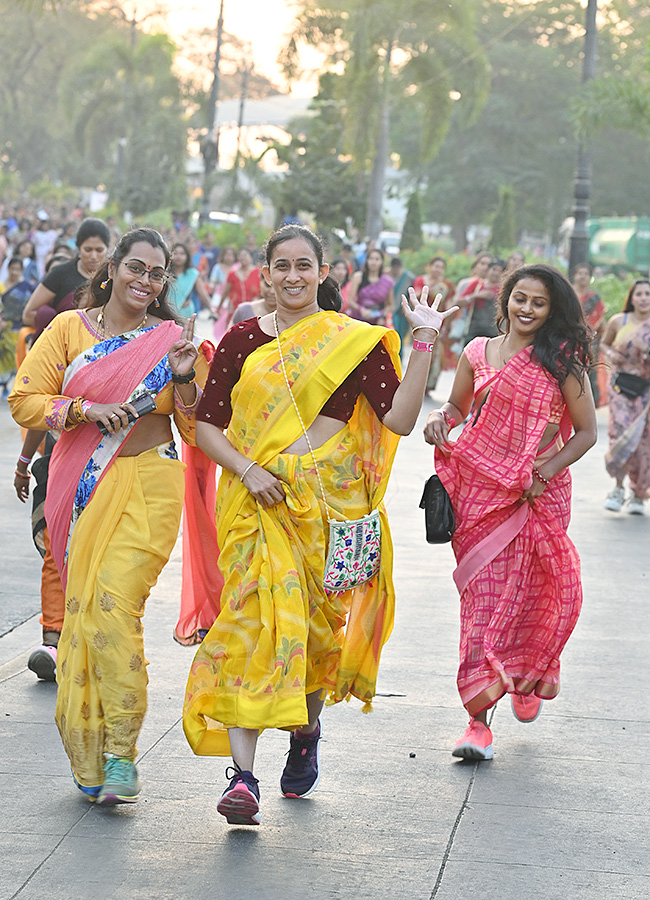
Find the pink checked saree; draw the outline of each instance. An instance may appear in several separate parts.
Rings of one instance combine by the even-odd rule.
[[[557,438],[540,452],[539,445],[546,427],[562,400],[559,386],[531,357],[531,348],[524,349],[490,380],[488,397],[476,417],[467,424],[448,458],[436,453],[436,469],[451,498],[458,524],[452,542],[458,565],[454,575],[461,603],[460,665],[457,680],[461,699],[471,716],[493,705],[505,692],[536,695],[549,700],[559,692],[559,656],[576,623],[581,607],[582,593],[578,552],[566,534],[570,516],[571,479],[567,469],[557,474],[532,508],[520,499],[522,491],[531,485],[533,465],[558,452],[571,427],[565,414]]]

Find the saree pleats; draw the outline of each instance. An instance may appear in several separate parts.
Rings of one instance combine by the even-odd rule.
[[[93,786],[103,783],[104,752],[134,759],[137,754],[136,741],[146,709],[147,661],[144,655],[142,619],[147,598],[173,548],[179,527],[183,494],[183,464],[165,455],[167,444],[134,457],[118,457],[96,489],[92,500],[77,523],[70,547],[65,618],[58,650],[58,687],[56,721],[75,776],[82,785]]]
[[[314,452],[332,518],[357,518],[378,507],[382,520],[382,560],[379,574],[356,590],[327,594],[322,583],[329,529],[312,457],[281,453],[301,433],[278,362],[266,348],[257,354],[239,391],[245,394],[245,422],[233,419],[227,436],[283,482],[287,501],[266,510],[259,506],[236,478],[224,472],[218,490],[217,519],[220,552],[219,563],[224,580],[219,617],[198,650],[189,675],[184,712],[184,730],[194,752],[201,755],[230,755],[227,727],[264,728],[294,728],[308,723],[306,694],[321,690],[336,703],[351,694],[367,702],[373,698],[381,650],[393,625],[392,543],[382,501],[396,445],[361,396],[351,422]],[[360,326],[358,322],[338,328],[342,316],[319,314],[312,325],[325,331],[318,342],[312,333],[305,336],[304,353],[294,348],[287,361],[300,367],[305,362],[304,378],[289,375],[307,425],[337,384],[330,371],[342,380],[381,337],[383,330],[361,325],[353,353],[338,342],[336,333]],[[309,349],[315,345],[335,360],[332,370],[320,354]],[[289,331],[305,330],[305,322]]]

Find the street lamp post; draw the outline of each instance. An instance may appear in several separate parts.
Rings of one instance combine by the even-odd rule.
[[[217,39],[213,70],[213,77],[210,94],[208,110],[207,133],[201,144],[201,149],[204,162],[204,174],[202,192],[202,203],[200,216],[202,223],[209,219],[210,202],[210,192],[212,184],[212,174],[218,166],[219,158],[219,136],[218,127],[215,135],[216,112],[219,99],[219,87],[220,63],[224,18],[224,0],[220,0],[220,8],[217,26]]]
[[[569,277],[572,278],[575,266],[588,261],[589,249],[589,235],[587,225],[591,187],[591,154],[581,138],[578,149],[574,187],[574,225],[570,240],[569,261]],[[586,24],[582,78],[583,85],[595,75],[597,38],[596,14],[597,10],[597,0],[587,0]]]

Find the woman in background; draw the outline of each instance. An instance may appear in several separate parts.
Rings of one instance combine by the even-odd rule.
[[[193,266],[189,250],[185,244],[177,243],[172,246],[171,264],[173,279],[170,288],[170,300],[182,318],[188,318],[199,311],[201,306],[211,310],[211,301],[202,278],[197,268]],[[194,295],[198,297],[200,305],[195,304]]]
[[[606,458],[607,472],[617,482],[605,501],[605,509],[619,513],[625,502],[624,479],[628,477],[632,493],[627,502],[627,510],[632,515],[645,515],[645,501],[650,495],[650,281],[644,278],[635,281],[629,292],[622,312],[613,316],[607,324],[601,345],[606,361],[613,369],[608,389],[609,411],[609,435],[610,445]]]
[[[351,279],[348,297],[348,314],[353,318],[376,325],[385,325],[392,312],[394,304],[393,279],[383,271],[384,263],[384,252],[375,248],[368,251],[362,270],[354,273]]]
[[[23,315],[23,323],[35,329],[33,341],[37,339],[43,330],[59,313],[76,308],[77,304],[76,293],[94,274],[100,265],[105,261],[109,246],[110,238],[109,229],[103,221],[93,218],[86,218],[80,225],[76,233],[77,255],[74,259],[51,268],[36,287],[25,308]]]

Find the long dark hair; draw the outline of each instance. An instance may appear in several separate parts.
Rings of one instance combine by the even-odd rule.
[[[186,259],[185,265],[183,271],[184,272],[192,267],[192,256],[187,245],[181,242],[173,244],[171,251],[171,258],[173,258],[174,251],[180,247],[184,251]],[[176,272],[174,264],[172,259],[171,264],[171,270],[174,275],[179,275],[180,273]]]
[[[266,243],[262,252],[267,265],[270,266],[274,251],[283,242],[296,238],[301,238],[308,242],[312,248],[317,259],[319,268],[324,265],[324,249],[322,240],[306,226],[296,224],[283,226],[272,234]],[[337,282],[329,273],[318,288],[317,299],[318,305],[322,310],[340,311],[342,304],[342,299]]]
[[[362,270],[362,277],[359,286],[359,290],[369,284],[369,271],[368,262],[369,258],[372,253],[379,253],[382,259],[382,263],[379,272],[379,278],[381,278],[384,269],[385,255],[381,249],[377,247],[374,247],[367,253]]]
[[[100,266],[84,291],[82,299],[89,308],[104,306],[110,298],[112,289],[112,280],[109,276],[109,262],[113,263],[114,268],[118,267],[136,243],[145,243],[162,251],[165,259],[165,268],[168,268],[170,260],[170,251],[161,234],[152,228],[144,227],[134,229],[125,233],[116,246],[111,257]],[[159,307],[154,300],[147,309],[147,313],[162,319],[172,320],[182,325],[183,320],[172,306],[168,298],[170,282],[166,281],[157,297]]]
[[[590,332],[585,322],[581,305],[574,289],[568,280],[556,268],[543,264],[531,264],[519,268],[512,273],[502,286],[498,298],[497,325],[500,331],[509,331],[508,301],[517,284],[525,278],[533,278],[542,282],[548,291],[550,302],[549,316],[535,334],[533,342],[533,355],[537,360],[559,384],[563,385],[568,375],[572,374],[581,381],[589,365]]]
[[[646,284],[650,285],[650,279],[646,278],[642,278],[635,280],[631,287],[627,296],[623,309],[623,313],[634,312],[634,308],[633,304],[632,299],[634,292],[639,284]]]

